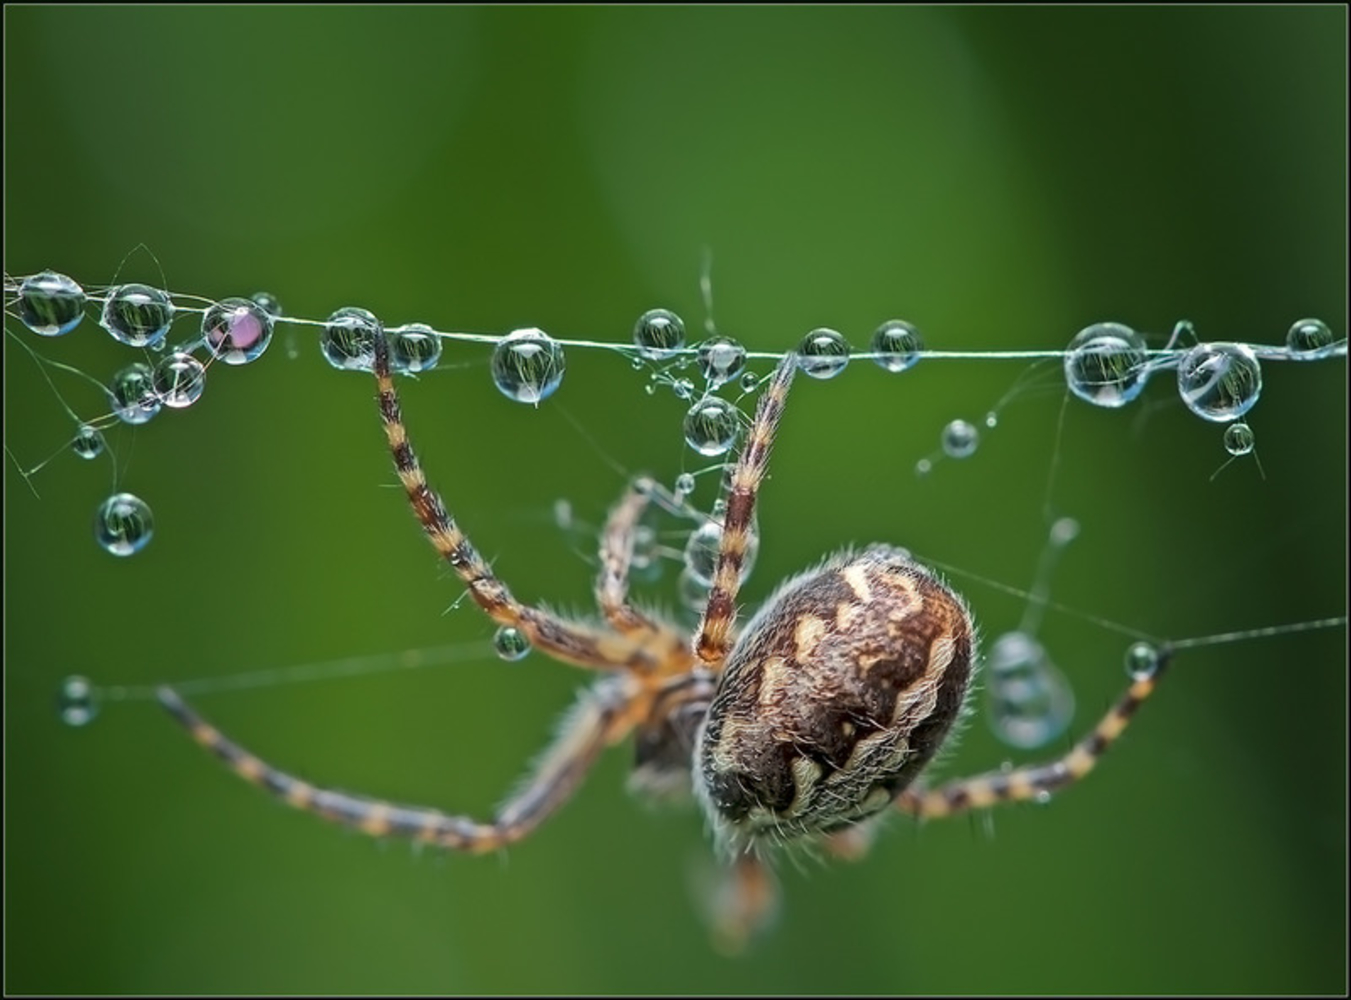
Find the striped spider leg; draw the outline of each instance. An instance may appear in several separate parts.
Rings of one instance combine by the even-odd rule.
[[[816,568],[785,581],[736,635],[736,599],[757,496],[793,375],[794,356],[788,355],[773,374],[732,475],[714,580],[695,643],[697,655],[720,679],[696,745],[692,782],[741,892],[730,894],[719,929],[725,940],[744,940],[772,908],[772,880],[758,868],[772,847],[815,839],[837,858],[863,857],[877,823],[891,807],[923,819],[990,807],[1004,801],[1039,800],[1087,775],[1154,689],[1169,653],[1136,674],[1126,693],[1087,736],[1056,762],[961,779],[927,792],[917,781],[964,713],[976,664],[974,624],[962,598],[904,550],[880,544],[834,555]]]
[[[668,623],[631,607],[627,599],[627,571],[632,558],[634,529],[647,503],[653,484],[639,479],[612,512],[602,535],[601,568],[595,592],[608,628],[579,623],[518,602],[453,520],[439,494],[429,487],[407,434],[389,365],[388,347],[382,332],[376,336],[374,366],[380,415],[398,475],[412,508],[434,549],[454,568],[475,601],[494,622],[519,628],[541,652],[561,661],[605,672],[565,718],[559,737],[534,770],[529,781],[485,823],[423,807],[406,807],[311,785],[269,765],[209,725],[171,687],[158,690],[160,702],[196,739],[242,777],[260,786],[288,804],[374,836],[400,836],[477,854],[521,840],[571,797],[600,752],[638,729],[639,775],[645,760],[655,775],[669,770],[681,741],[686,746],[684,772],[688,774],[688,748],[713,688],[710,674],[694,668],[689,636]]]

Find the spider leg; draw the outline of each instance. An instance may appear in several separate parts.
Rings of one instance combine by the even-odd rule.
[[[608,624],[620,633],[653,632],[664,627],[628,603],[628,575],[634,557],[635,537],[639,521],[649,505],[655,484],[649,477],[639,477],[632,482],[618,503],[610,512],[601,535],[600,561],[601,567],[595,586],[597,603]]]
[[[1119,738],[1140,706],[1154,691],[1171,655],[1171,649],[1161,649],[1156,667],[1149,677],[1136,679],[1091,732],[1059,759],[1046,764],[1026,766],[950,781],[933,790],[907,789],[898,796],[895,806],[902,811],[920,819],[944,817],[970,810],[986,809],[1003,802],[1034,800],[1043,801],[1053,793],[1084,778],[1092,771],[1103,754]]]
[[[488,824],[462,816],[449,815],[427,807],[399,805],[312,785],[269,765],[210,725],[169,686],[158,688],[159,701],[199,744],[223,761],[235,773],[293,807],[376,837],[397,836],[471,853],[488,852],[523,839],[571,797],[602,750],[626,736],[640,716],[636,688],[607,680],[589,690],[565,718],[559,737],[534,770],[528,782],[502,805]]]
[[[377,384],[380,415],[398,475],[413,510],[432,545],[463,580],[475,602],[498,624],[520,628],[535,647],[555,658],[579,666],[601,669],[627,668],[644,671],[654,667],[653,653],[632,637],[617,635],[570,621],[543,610],[521,604],[495,574],[450,515],[441,496],[428,486],[423,470],[409,440],[389,365],[388,345],[382,330],[376,334],[373,368]]]
[[[731,645],[736,618],[736,600],[752,522],[757,492],[766,472],[773,439],[796,368],[797,355],[791,351],[780,361],[763,393],[732,474],[722,529],[718,561],[703,617],[695,642],[695,654],[709,666],[720,667]]]
[[[765,930],[777,914],[779,898],[777,882],[768,866],[754,854],[741,854],[730,866],[722,870],[709,907],[710,931],[714,948],[725,955],[741,954],[754,937]]]

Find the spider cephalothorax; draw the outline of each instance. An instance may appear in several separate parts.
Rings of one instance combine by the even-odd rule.
[[[239,774],[290,804],[375,836],[400,836],[474,854],[494,850],[527,836],[570,797],[603,749],[635,735],[634,789],[660,795],[694,788],[728,864],[728,891],[720,894],[714,929],[724,946],[738,947],[773,908],[773,883],[761,860],[769,846],[816,838],[837,856],[856,858],[866,849],[865,821],[892,807],[917,818],[938,817],[1008,801],[1040,799],[1086,775],[1154,687],[1165,660],[1136,673],[1129,688],[1092,731],[1062,757],[1048,764],[1000,770],[925,789],[922,776],[961,713],[973,668],[974,628],[963,600],[903,550],[883,545],[840,555],[782,585],[738,634],[736,602],[752,536],[756,499],[795,370],[796,356],[787,354],[766,384],[725,491],[717,562],[700,626],[694,636],[628,602],[628,578],[638,525],[655,492],[651,480],[637,479],[611,513],[602,534],[596,594],[604,625],[582,623],[518,601],[462,532],[439,495],[429,487],[405,429],[383,332],[376,331],[373,362],[381,420],[400,481],[425,534],[491,620],[524,632],[533,646],[554,659],[603,673],[565,719],[559,737],[525,784],[487,822],[312,786],[271,766],[212,728],[170,688],[160,689],[161,703],[205,746]]]

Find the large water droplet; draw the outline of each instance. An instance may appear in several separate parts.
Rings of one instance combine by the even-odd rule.
[[[242,365],[257,359],[266,351],[273,334],[273,316],[265,302],[260,302],[256,299],[229,298],[213,305],[204,313],[201,331],[204,344],[214,357],[230,365]]]
[[[1255,353],[1246,344],[1230,343],[1210,343],[1198,345],[1185,353],[1178,363],[1178,388],[1184,404],[1196,415],[1213,422],[1228,422],[1244,415],[1259,399],[1262,387],[1261,368]]]
[[[902,372],[913,366],[918,360],[924,345],[921,335],[913,325],[901,320],[889,320],[877,328],[872,337],[870,348],[875,357],[875,363],[889,372]]]
[[[553,338],[537,328],[528,328],[515,331],[498,341],[492,354],[491,369],[494,384],[509,399],[537,406],[557,390],[565,373],[565,361],[563,349]]]
[[[382,329],[380,321],[369,311],[359,307],[344,307],[332,313],[326,322],[320,338],[321,352],[330,365],[336,369],[369,372],[373,369],[375,354],[375,339]]]
[[[850,350],[847,341],[839,332],[828,328],[817,328],[806,335],[799,346],[797,362],[799,370],[812,377],[823,380],[833,378],[845,369],[848,363]]]
[[[718,397],[710,396],[699,401],[687,412],[683,424],[684,436],[688,445],[700,454],[711,457],[726,453],[735,442],[740,424],[740,412],[734,405]]]
[[[163,341],[172,323],[174,308],[170,298],[166,292],[141,284],[127,284],[110,290],[102,312],[101,325],[118,341],[134,347],[155,347]]]
[[[83,319],[86,299],[82,287],[65,275],[50,271],[45,271],[23,280],[19,292],[19,312],[21,320],[30,330],[43,336],[60,336],[73,330]]]
[[[642,357],[651,360],[663,360],[674,355],[685,345],[685,327],[680,317],[671,311],[663,309],[651,309],[640,316],[633,329],[633,339]]]
[[[1070,342],[1064,360],[1066,384],[1077,397],[1095,405],[1108,408],[1121,407],[1138,397],[1143,390],[1149,373],[1148,355],[1143,337],[1128,326],[1112,321],[1092,325],[1080,331]]]

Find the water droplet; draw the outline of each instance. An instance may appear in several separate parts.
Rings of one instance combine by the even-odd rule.
[[[205,369],[201,362],[189,353],[175,352],[161,359],[154,368],[152,379],[155,393],[163,405],[173,408],[185,408],[196,402],[203,394],[205,382]]]
[[[685,400],[692,398],[694,391],[694,385],[692,381],[688,379],[677,379],[672,384],[673,393],[680,399]]]
[[[557,391],[565,371],[565,361],[563,349],[555,340],[538,328],[528,328],[515,331],[498,341],[494,348],[491,364],[493,381],[499,390],[510,399],[536,406]]]
[[[1286,343],[1292,357],[1299,360],[1316,360],[1325,355],[1327,349],[1335,343],[1335,337],[1327,324],[1316,318],[1301,319],[1293,324],[1287,334]]]
[[[1255,436],[1250,426],[1242,422],[1236,422],[1226,427],[1223,436],[1223,443],[1226,450],[1229,454],[1237,457],[1251,453],[1255,444]]]
[[[108,393],[112,410],[118,418],[129,424],[143,424],[155,416],[161,408],[161,401],[155,389],[152,369],[144,363],[137,362],[129,365],[114,375]]]
[[[133,347],[155,346],[163,341],[172,323],[174,307],[167,292],[140,284],[127,284],[110,290],[102,312],[100,325],[119,341]]]
[[[1235,343],[1199,344],[1183,355],[1178,364],[1178,388],[1184,404],[1196,415],[1213,422],[1228,422],[1243,416],[1259,399],[1262,386],[1261,369],[1256,355],[1247,345]]]
[[[1159,660],[1159,654],[1157,648],[1148,642],[1140,641],[1131,645],[1127,650],[1125,656],[1125,665],[1128,676],[1135,681],[1144,681],[1152,678],[1158,670]]]
[[[239,298],[228,298],[211,306],[203,316],[201,331],[203,342],[213,356],[229,365],[242,365],[255,360],[263,354],[269,345],[273,334],[273,315],[264,304],[254,300]]]
[[[846,368],[849,358],[849,345],[840,332],[827,328],[817,328],[806,335],[799,346],[797,363],[800,372],[821,380],[833,378]]]
[[[1076,538],[1080,531],[1080,523],[1072,517],[1061,517],[1054,522],[1051,528],[1049,536],[1049,542],[1053,547],[1062,548],[1066,546]]]
[[[675,492],[683,498],[688,496],[693,493],[696,487],[695,477],[689,473],[682,473],[675,479]]]
[[[926,476],[932,471],[932,461],[928,458],[924,458],[917,461],[915,467],[916,475],[921,477]]]
[[[1138,397],[1143,390],[1150,371],[1145,341],[1142,336],[1128,326],[1113,322],[1103,322],[1084,328],[1069,343],[1064,360],[1064,368],[1066,383],[1074,395],[1094,405],[1109,408],[1122,407]]]
[[[97,694],[92,684],[82,676],[72,675],[62,681],[58,690],[57,699],[58,716],[63,723],[72,727],[80,727],[88,724],[96,717],[100,706]]]
[[[283,308],[277,297],[268,292],[260,291],[250,296],[251,300],[262,308],[267,314],[275,319],[283,315]]]
[[[391,371],[403,373],[417,373],[434,368],[439,362],[442,352],[443,343],[430,326],[420,323],[412,323],[390,330],[388,341]]]
[[[976,451],[979,441],[979,432],[975,426],[964,420],[956,419],[949,422],[943,429],[941,436],[941,448],[947,456],[957,459],[968,457]]]
[[[369,372],[373,368],[375,352],[375,339],[382,329],[380,322],[369,310],[358,307],[344,307],[332,313],[326,322],[320,338],[321,352],[330,365],[336,369]]]
[[[1065,676],[1049,659],[1042,645],[1026,633],[1016,631],[1000,635],[991,647],[986,666],[987,719],[994,734],[1005,744],[1023,749],[1033,749],[1047,745],[1066,730],[1073,716],[1074,702],[1072,690]]]
[[[907,370],[917,362],[924,345],[921,335],[913,325],[900,320],[889,320],[881,325],[874,333],[870,345],[876,364],[888,371],[896,373]]]
[[[1043,805],[1050,803],[1052,799],[1052,791],[1043,788],[1035,791],[1033,795],[1033,800],[1036,804]]]
[[[494,648],[499,658],[508,662],[515,662],[521,660],[530,652],[532,647],[529,640],[523,632],[514,626],[503,626],[497,630],[493,638]]]
[[[684,418],[683,427],[685,440],[689,446],[703,456],[716,456],[726,453],[735,442],[740,425],[740,412],[734,405],[719,397],[711,396],[701,400],[691,407]]]
[[[697,616],[703,613],[711,586],[696,579],[689,570],[685,569],[681,572],[677,586],[678,595],[681,605],[688,611]]]
[[[740,376],[740,385],[743,392],[748,393],[756,391],[760,384],[760,377],[754,372],[747,371]]]
[[[640,524],[635,526],[633,538],[634,542],[633,555],[630,565],[630,581],[637,583],[654,583],[661,577],[663,568],[662,556],[657,530],[650,524]]]
[[[674,356],[685,344],[685,327],[680,317],[671,311],[663,309],[651,309],[640,316],[633,329],[633,339],[642,357],[648,360],[661,360]]]
[[[71,442],[71,447],[75,454],[84,459],[89,460],[96,458],[104,451],[105,443],[102,433],[99,429],[89,424],[81,424]]]
[[[733,339],[723,336],[715,336],[701,343],[698,348],[697,363],[702,375],[710,386],[715,388],[736,377],[740,374],[746,362],[746,352],[744,347]]]
[[[45,271],[24,279],[19,290],[19,312],[22,322],[31,330],[39,335],[51,337],[63,335],[74,329],[83,320],[86,298],[83,289],[69,277],[52,271]]]
[[[154,525],[152,511],[143,500],[130,493],[119,493],[110,497],[101,504],[96,513],[94,526],[96,542],[112,555],[129,556],[138,552],[146,546],[153,535]]]
[[[994,429],[998,424],[998,416],[996,412],[991,411],[986,414],[984,421],[985,426],[989,429]]]
[[[687,542],[683,556],[685,574],[689,575],[693,582],[705,588],[711,587],[718,560],[723,527],[718,522],[710,520],[705,522],[692,532]],[[748,542],[739,577],[743,582],[748,578],[758,554],[758,532],[753,526],[748,535]]]

